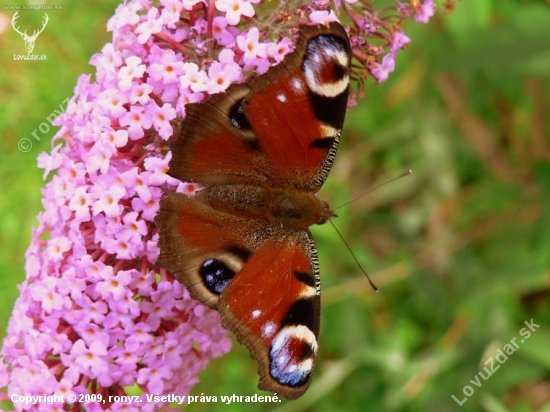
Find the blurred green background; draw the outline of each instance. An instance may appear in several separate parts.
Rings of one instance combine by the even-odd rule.
[[[490,1],[456,1],[456,11],[445,15],[440,1],[437,16],[427,25],[408,23],[405,30],[414,42],[398,56],[396,71],[384,85],[367,82],[366,99],[349,112],[340,150],[332,174],[320,195],[334,207],[409,168],[413,175],[380,188],[339,211],[335,222],[381,291],[374,293],[331,226],[314,228],[321,261],[323,292],[321,344],[317,372],[312,387],[300,400],[275,404],[193,404],[187,410],[208,411],[457,411],[550,411],[550,7],[547,1],[508,0]],[[22,40],[8,25],[14,11],[0,10],[0,183],[0,338],[4,337],[19,282],[24,278],[24,255],[41,203],[42,171],[36,168],[36,158],[41,151],[50,151],[53,128],[35,140],[31,133],[71,94],[79,73],[93,73],[88,61],[110,38],[104,27],[118,2],[59,1],[64,10],[49,12],[50,23],[37,42],[34,54],[47,54],[47,61],[17,61],[11,55],[24,53]],[[192,394],[220,395],[251,395],[258,393],[256,366],[244,349],[236,343],[230,355],[212,362]],[[477,374],[491,368],[489,359],[514,338],[519,347],[486,381]],[[519,332],[531,318],[539,327],[526,339]],[[17,148],[21,138],[28,138],[33,146],[27,153]]]

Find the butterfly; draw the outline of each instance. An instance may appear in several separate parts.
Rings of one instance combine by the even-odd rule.
[[[317,198],[316,194],[328,176],[336,153],[347,107],[351,67],[351,51],[348,36],[339,23],[301,27],[295,50],[264,74],[231,86],[225,92],[212,95],[206,102],[189,104],[179,135],[171,145],[172,154],[168,174],[184,182],[193,182],[205,187],[194,196],[167,191],[162,198],[156,222],[159,229],[160,266],[166,269],[187,287],[193,298],[219,311],[224,327],[232,331],[259,365],[259,388],[278,393],[290,399],[299,398],[310,385],[317,355],[320,320],[320,283],[317,250],[309,229],[311,225],[324,223],[334,215],[327,203]]]

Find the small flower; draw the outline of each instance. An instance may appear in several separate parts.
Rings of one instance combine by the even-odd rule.
[[[124,105],[128,103],[129,100],[126,94],[121,92],[120,89],[110,88],[101,92],[98,98],[98,104],[105,114],[117,118],[121,115],[126,112]]]
[[[178,185],[176,191],[179,193],[183,193],[189,196],[193,196],[199,191],[203,189],[204,189],[204,187],[200,185],[195,183],[184,182],[179,184]]]
[[[61,145],[56,145],[52,150],[51,154],[43,153],[39,154],[38,159],[38,167],[44,169],[43,178],[44,180],[48,176],[51,171],[58,169],[61,165],[63,161],[63,156],[59,152]]]
[[[99,293],[103,300],[108,301],[112,298],[116,301],[122,299],[126,295],[127,291],[126,286],[131,282],[131,277],[127,271],[120,271],[115,274],[113,271],[105,271],[104,273],[105,275],[101,281],[96,284],[96,291]]]
[[[126,65],[120,68],[118,75],[118,88],[122,91],[126,91],[130,89],[134,79],[138,79],[142,77],[146,69],[145,65],[140,63],[143,61],[138,56],[131,56],[126,59],[125,62]]]
[[[183,62],[179,61],[174,51],[172,50],[160,50],[159,48],[158,53],[159,53],[147,70],[151,78],[151,79],[159,81],[166,85],[175,84],[179,82],[179,78],[184,72]]]
[[[65,365],[69,365],[81,373],[89,373],[91,377],[96,377],[107,372],[107,363],[105,359],[107,352],[105,344],[100,341],[94,341],[88,347],[83,339],[79,339],[72,346],[69,356],[62,355],[61,359]]]
[[[243,56],[243,60],[245,64],[244,69],[246,70],[255,67],[257,68],[258,72],[262,72],[266,70],[269,65],[269,63],[266,57],[266,45],[259,42],[259,32],[257,28],[252,28],[244,35],[237,36],[237,45],[240,50],[244,52]]]
[[[371,71],[372,75],[376,78],[378,83],[382,83],[388,79],[390,73],[394,71],[395,67],[395,62],[394,55],[390,53],[383,57],[382,61],[383,62]]]
[[[125,146],[128,142],[128,134],[127,130],[121,129],[116,131],[112,130],[107,130],[103,132],[102,138],[107,142],[114,148],[120,148]]]
[[[121,116],[119,121],[121,126],[127,126],[128,135],[130,139],[137,140],[143,137],[145,133],[144,130],[149,129],[152,125],[152,120],[150,116],[145,113],[145,108],[141,106],[137,105],[133,105],[128,112]]]
[[[142,44],[146,43],[153,33],[154,34],[158,33],[162,30],[163,24],[163,19],[157,17],[159,11],[153,6],[148,12],[145,20],[138,25],[135,31],[136,34],[138,34],[138,42]]]
[[[236,63],[223,64],[214,60],[208,70],[209,84],[208,93],[211,94],[219,93],[225,91],[229,85],[236,82],[242,78],[242,71]]]
[[[117,7],[115,14],[107,23],[107,29],[112,32],[119,30],[125,26],[130,25],[136,25],[139,21],[139,16],[137,13],[141,8],[140,2],[127,2],[129,3],[122,4]]]
[[[175,28],[176,23],[180,20],[181,12],[184,6],[180,1],[176,0],[160,0],[160,4],[162,5],[161,18],[165,26],[169,28]]]
[[[129,92],[129,101],[131,104],[135,104],[139,103],[141,105],[146,105],[151,99],[150,95],[153,90],[153,87],[145,83],[141,83],[137,84],[133,84]]]
[[[415,21],[421,23],[427,23],[434,14],[435,14],[436,6],[433,0],[425,0],[423,4],[418,7],[415,14]]]
[[[106,173],[109,167],[110,163],[110,159],[114,152],[113,146],[106,140],[100,140],[93,145],[86,160],[86,169],[88,173],[92,174],[98,171],[102,173]]]
[[[51,314],[54,311],[58,311],[64,308],[67,303],[63,296],[56,291],[57,281],[53,278],[47,278],[39,281],[32,285],[31,290],[31,294],[36,301],[41,301],[42,308],[47,314]]]
[[[207,74],[203,71],[199,69],[198,65],[194,63],[183,63],[183,74],[180,78],[180,88],[188,88],[194,92],[202,92],[208,89],[208,78]]]
[[[149,176],[149,184],[156,186],[160,186],[165,183],[168,177],[167,173],[169,169],[168,164],[173,154],[169,153],[166,157],[162,158],[158,157],[150,157],[144,160],[144,169],[152,173]]]
[[[312,23],[321,24],[325,24],[331,22],[335,22],[339,21],[333,10],[329,11],[323,10],[319,10],[321,11],[312,11],[310,15],[310,20]]]
[[[402,32],[395,32],[393,40],[393,43],[391,47],[391,52],[394,53],[403,48],[409,43],[410,43],[411,39],[408,37]]]
[[[70,240],[64,237],[55,237],[47,241],[46,253],[49,260],[53,262],[60,261],[64,258],[64,253],[68,252],[71,248],[71,244]]]
[[[273,43],[267,47],[267,56],[273,59],[277,63],[281,62],[284,58],[292,49],[293,42],[290,39],[286,37],[282,39],[277,43]]]
[[[122,64],[123,60],[119,52],[115,50],[113,44],[109,43],[104,46],[101,52],[96,54],[90,59],[90,63],[97,68],[96,79],[106,85],[110,84],[116,80],[118,74],[117,70]]]
[[[251,1],[241,0],[218,0],[215,4],[216,9],[226,13],[225,18],[226,16],[227,23],[231,25],[237,25],[243,15],[247,17],[253,17],[255,13],[254,9],[251,4]]]
[[[141,212],[141,217],[149,222],[153,222],[155,217],[158,212],[159,208],[159,201],[161,197],[161,190],[157,188],[150,188],[152,196],[150,200],[144,201],[140,198],[133,198],[131,202],[132,209]]]
[[[173,133],[173,129],[170,122],[172,120],[176,117],[176,111],[169,103],[164,103],[162,107],[159,107],[155,101],[151,101],[149,105],[147,105],[146,112],[152,120],[152,124],[154,128],[162,139],[167,140],[171,137]]]
[[[228,48],[223,50],[229,50],[234,46],[235,42],[235,37],[227,27],[229,23],[225,17],[215,17],[212,24],[213,36],[216,41],[221,45]]]
[[[69,209],[75,212],[75,219],[80,222],[88,221],[90,218],[90,209],[92,201],[92,196],[88,192],[88,187],[82,186],[76,189],[74,194],[69,203]]]
[[[91,189],[95,199],[92,208],[94,216],[100,213],[104,213],[107,216],[119,216],[122,210],[122,207],[119,203],[120,199],[126,194],[126,190],[119,185],[115,184],[109,185],[99,183]]]

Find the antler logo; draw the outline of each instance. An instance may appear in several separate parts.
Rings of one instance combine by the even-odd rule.
[[[12,26],[17,33],[20,34],[25,43],[25,47],[28,54],[32,53],[35,45],[36,40],[39,34],[43,31],[47,24],[49,20],[48,14],[44,13],[44,22],[42,28],[39,30],[35,30],[31,36],[27,35],[27,31],[22,33],[16,25],[16,20],[18,17],[18,11],[16,11],[12,18]]]

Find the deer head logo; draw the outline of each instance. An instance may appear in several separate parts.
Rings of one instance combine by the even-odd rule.
[[[33,34],[29,36],[26,30],[22,33],[16,25],[16,20],[18,17],[18,11],[16,11],[12,18],[12,26],[17,33],[20,34],[25,43],[25,47],[28,54],[32,53],[35,45],[36,40],[39,34],[43,31],[47,24],[49,20],[48,14],[44,13],[44,22],[42,28],[39,30],[34,30]]]

